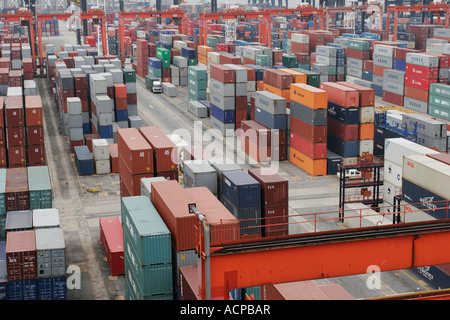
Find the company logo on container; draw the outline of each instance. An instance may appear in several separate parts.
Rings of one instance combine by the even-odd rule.
[[[410,168],[415,168],[414,163],[407,161],[407,166],[412,167]]]
[[[431,211],[436,211],[434,210],[438,207],[436,205],[432,203],[434,199],[434,197],[432,196],[428,196],[430,197],[420,198],[419,199],[423,206],[425,206],[427,208],[433,210]]]

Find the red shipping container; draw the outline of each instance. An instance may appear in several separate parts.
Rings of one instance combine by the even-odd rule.
[[[28,165],[45,165],[46,161],[45,154],[45,146],[42,144],[38,145],[29,145],[27,148],[27,154],[28,162],[27,160]]]
[[[307,156],[312,159],[322,159],[326,158],[327,148],[327,143],[315,143],[300,136],[292,132],[290,134],[290,146],[301,152]]]
[[[6,236],[6,258],[7,280],[10,281],[37,279],[37,270],[36,251],[35,234],[34,230],[28,230],[24,231],[20,231],[8,232]]]
[[[8,97],[5,104],[5,125],[9,127],[16,126],[24,126],[24,114],[22,97],[20,96],[11,96],[13,97]]]
[[[253,120],[246,121],[242,121],[241,125],[242,131],[241,135],[246,137],[252,142],[260,146],[271,146],[271,130],[263,125]]]
[[[114,87],[114,92],[115,98],[127,98],[127,89],[125,84],[123,83],[116,83],[112,86]]]
[[[118,147],[117,143],[113,143],[108,145],[110,158],[111,162],[111,172],[114,173],[119,173],[119,160]]]
[[[328,92],[328,101],[339,105],[345,107],[354,107],[360,105],[359,100],[359,91],[356,89],[335,83],[327,82],[320,83],[320,88]]]
[[[290,131],[295,133],[315,143],[323,142],[327,142],[327,126],[312,126],[294,117],[290,117]]]
[[[283,177],[279,174],[273,170],[269,168],[258,168],[248,170],[248,174],[260,183],[261,187],[261,195],[262,207],[268,208],[269,207],[275,207],[287,205],[289,200],[289,195],[288,180]]]
[[[243,135],[242,137],[241,135],[241,150],[242,150],[249,156],[258,162],[269,162],[271,159],[271,147],[269,146],[259,145],[253,142],[247,137]]]
[[[427,79],[410,75],[405,75],[405,86],[416,88],[423,90],[429,90],[429,87],[431,83],[437,83],[437,79]]]
[[[3,128],[5,126],[4,117],[4,97],[0,97],[0,128]]]
[[[188,205],[193,203],[193,199],[187,194],[182,186],[176,180],[169,180],[171,181],[155,182],[151,183],[151,200],[157,210],[167,226],[171,233],[172,241],[177,252],[195,249],[196,246],[195,227],[198,223],[197,215],[189,213]]]
[[[327,120],[328,130],[328,134],[330,134],[344,141],[354,141],[358,140],[358,133],[359,127],[358,129],[359,124],[345,124],[339,121],[329,117]],[[300,151],[302,150],[298,149],[296,149]]]
[[[219,200],[207,187],[196,187],[192,188],[188,188],[184,189],[189,197],[206,218],[210,226],[211,236],[211,242],[217,242],[239,240],[240,238],[240,223]]]
[[[285,89],[289,89],[291,84],[294,83],[294,79],[293,75],[279,70],[273,69],[265,69],[263,75],[264,83],[265,83],[282,90]]]
[[[2,146],[4,147],[0,147],[0,168],[7,168],[7,156],[6,147]]]
[[[92,145],[92,140],[97,139],[98,139],[98,134],[92,133],[90,134],[85,134],[84,137],[84,145],[86,145],[91,153],[93,152]]]
[[[221,54],[219,58],[219,63],[222,64],[231,64],[240,65],[241,63],[241,58],[228,53],[223,53],[225,54]],[[248,80],[250,80],[249,78]]]
[[[73,75],[74,81],[74,85],[76,90],[81,89],[86,89],[87,87],[87,80],[86,75],[80,74],[75,74]]]
[[[124,275],[124,254],[123,231],[122,225],[118,217],[109,217],[105,218],[99,218],[100,237],[100,241],[108,263],[110,270],[112,276]]]
[[[14,168],[10,167],[6,169],[6,185],[5,190],[6,208],[7,212],[12,211],[29,210],[29,199],[28,180],[27,171],[26,167]]]
[[[26,126],[34,126],[43,125],[43,114],[42,101],[40,96],[38,95],[34,95],[36,96],[25,96],[25,112]]]
[[[406,86],[405,85],[404,96],[405,96],[422,101],[427,102],[429,101],[429,91],[427,90],[419,89],[414,87]]]
[[[12,87],[22,87],[22,70],[10,70],[9,73],[9,86]]]
[[[345,49],[345,56],[351,58],[362,60],[370,60],[371,56],[371,55],[370,51],[366,50],[363,50],[365,51],[350,48],[346,48],[348,49]]]
[[[34,126],[26,127],[26,137],[27,145],[44,144],[44,128],[41,124],[41,126]]]
[[[240,67],[245,68],[247,71],[247,80],[250,81],[256,81],[256,70],[250,67],[240,64],[241,62],[237,63],[236,64]]]
[[[358,90],[360,94],[359,102],[359,106],[363,107],[366,106],[374,106],[375,104],[375,90],[371,88],[366,87],[356,84],[349,82],[344,81],[336,83],[339,84],[350,87]]]
[[[282,205],[284,206],[272,207],[264,207],[262,210],[262,216],[265,218],[261,221],[264,226],[263,231],[263,237],[269,237],[287,235],[289,234],[289,205]]]
[[[127,197],[132,196],[132,194],[128,189],[125,184],[123,179],[120,175],[119,177],[120,187],[120,197]]]
[[[403,95],[399,95],[391,92],[383,91],[382,97],[383,101],[389,102],[400,106],[403,106],[403,100],[404,96]]]
[[[70,147],[72,155],[74,152],[74,147],[77,146],[83,146],[84,144],[84,140],[71,140],[70,143]]]
[[[439,73],[439,68],[433,68],[411,64],[406,63],[406,67],[405,72],[405,76],[408,75],[419,77],[427,79],[438,79]]]
[[[119,155],[119,157],[123,159],[126,166],[126,170],[135,174],[142,173],[153,173],[154,171],[153,148],[144,138],[137,128],[122,128],[117,131],[117,140]]]
[[[14,146],[8,147],[7,151],[8,157],[8,167],[11,168],[16,168],[25,167],[26,165],[26,149],[24,145],[20,146]]]
[[[236,97],[235,98],[235,110],[239,111],[240,110],[247,110],[247,96],[238,96]]]
[[[154,177],[154,173],[142,173],[136,174],[132,173],[127,170],[126,171],[126,166],[123,161],[124,161],[122,157],[119,156],[119,174],[132,196],[136,196],[141,195],[140,180],[142,178],[147,178]]]
[[[160,128],[155,126],[149,127],[140,127],[139,131],[147,142],[150,144],[153,149],[154,153],[154,172],[158,173],[163,172],[170,172],[178,170],[178,153],[177,148],[173,142],[168,138]]]
[[[25,127],[7,127],[6,130],[6,143],[8,148],[12,147],[13,146],[21,146],[26,144],[25,137]]]
[[[391,68],[388,68],[376,65],[373,65],[373,75],[377,75],[378,76],[383,77],[384,73],[384,70],[389,69]]]
[[[127,94],[127,103],[130,105],[136,105],[137,103],[137,94],[135,93],[131,93]]]
[[[219,64],[212,64],[210,68],[210,77],[223,83],[234,83],[235,81],[235,70],[229,67]]]

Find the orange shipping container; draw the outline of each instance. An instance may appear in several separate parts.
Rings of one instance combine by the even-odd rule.
[[[261,91],[265,89],[263,89],[264,85],[264,81],[260,80],[256,82],[257,87],[257,91]]]
[[[359,140],[373,140],[374,138],[374,124],[372,123],[365,123],[359,125]]]
[[[289,161],[313,176],[323,176],[327,174],[327,159],[318,159],[314,160],[308,157],[294,148],[290,147],[290,152]]]
[[[294,83],[301,83],[306,84],[307,82],[307,75],[303,73],[290,69],[285,68],[281,68],[277,70],[279,70],[293,75]]]
[[[197,47],[198,55],[207,56],[208,52],[213,52],[214,50],[213,48],[205,45],[200,45]]]
[[[268,91],[272,93],[282,97],[285,98],[287,103],[291,102],[290,101],[290,89],[280,89],[272,86],[265,83],[263,83],[263,87],[262,90],[264,91]]]
[[[198,62],[206,65],[208,64],[208,61],[207,56],[199,55],[198,56]]]
[[[310,108],[315,109],[326,109],[328,105],[328,95],[326,91],[312,86],[307,84],[300,83],[298,84],[291,84],[290,93],[290,97],[289,102],[292,98],[292,100],[302,104]]]

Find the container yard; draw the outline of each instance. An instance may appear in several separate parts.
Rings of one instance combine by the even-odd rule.
[[[341,1],[294,3],[253,1],[233,3],[174,1],[101,3],[84,0],[73,2],[4,0],[0,7],[0,301],[18,300],[153,300],[174,302],[173,313],[186,314],[189,301],[224,300],[237,304],[251,300],[268,310],[274,300],[450,300],[450,255],[445,243],[450,240],[450,154],[450,5],[443,1]]]

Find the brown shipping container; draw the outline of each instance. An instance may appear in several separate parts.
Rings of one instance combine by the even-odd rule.
[[[359,91],[355,89],[335,83],[329,82],[323,82],[320,84],[320,88],[328,92],[328,101],[339,105],[345,107],[354,107],[360,105],[359,100]]]
[[[429,92],[430,91],[421,89],[408,86],[405,86],[404,89],[404,96],[405,96],[422,101],[427,102],[429,101]]]
[[[327,126],[312,126],[296,118],[291,116],[290,119],[290,131],[291,131],[315,143],[323,142],[327,142]]]
[[[195,203],[197,208],[206,218],[210,226],[211,234],[211,242],[231,241],[240,239],[240,223],[207,187],[195,187],[193,188],[188,188],[184,189],[191,200],[191,203]]]
[[[241,127],[243,131],[242,134],[249,138],[250,141],[260,146],[271,146],[271,130],[263,125],[253,120],[250,120],[241,122]]]
[[[2,146],[4,147],[0,147],[0,168],[6,168],[7,166],[7,158],[6,147]]]
[[[37,95],[33,96],[25,96],[25,118],[26,126],[30,126],[43,125],[43,113],[41,97]]]
[[[128,190],[130,191],[132,196],[137,196],[141,195],[140,179],[143,178],[147,178],[154,177],[154,173],[140,173],[138,174],[132,173],[127,170],[123,170],[119,169],[119,173]],[[124,163],[123,157],[119,157],[119,168],[123,168],[127,166]]]
[[[195,249],[196,244],[195,239],[194,226],[198,224],[198,220],[196,215],[189,213],[188,205],[192,203],[192,200],[184,190],[184,189],[176,180],[169,180],[171,181],[153,182],[151,185],[151,198],[152,202],[167,226],[169,228],[176,251],[190,250]]]
[[[292,74],[278,70],[274,69],[265,69],[263,75],[264,82],[279,89],[289,89],[291,84],[294,82],[294,78]]]
[[[175,144],[164,134],[160,128],[155,126],[149,127],[140,127],[139,131],[147,142],[150,144],[153,149],[154,159],[154,172],[158,173],[163,172],[168,172],[178,170],[178,150]]]
[[[8,126],[24,126],[24,118],[23,101],[21,96],[13,96],[11,97],[7,97],[5,105],[5,125]]]
[[[114,173],[119,173],[119,160],[118,147],[117,143],[113,143],[108,145],[110,158],[111,162],[111,172]]]
[[[382,100],[388,102],[392,103],[396,105],[403,106],[404,97],[403,95],[399,95],[391,92],[385,91],[383,91],[382,96]]]
[[[42,144],[38,145],[29,145],[27,148],[27,161],[28,165],[45,165],[46,161],[45,160],[45,146]]]
[[[5,189],[6,205],[6,210],[10,211],[29,210],[29,196],[28,183],[27,170],[25,166],[21,168],[7,168],[6,173],[6,185]]]
[[[34,230],[29,230],[23,231],[8,232],[6,236],[6,256],[7,278],[8,281],[36,279],[37,278],[35,234]]]
[[[178,170],[174,171],[170,171],[162,172],[155,173],[155,177],[163,177],[167,180],[173,180],[178,181]]]
[[[27,145],[44,144],[44,128],[41,124],[40,126],[34,126],[26,127],[26,137]]]
[[[8,153],[7,151],[8,157],[8,167],[12,168],[19,167],[25,167],[26,165],[26,149],[24,145],[20,145],[22,146],[14,146],[8,147]]]
[[[235,81],[235,70],[229,67],[219,64],[212,64],[210,68],[210,77],[223,83],[234,83]]]
[[[4,120],[4,97],[0,97],[0,127],[2,127],[2,129],[5,125]]]
[[[266,219],[263,219],[263,226],[264,224],[263,233],[264,237],[276,236],[289,235],[289,205],[284,205],[284,206],[264,208],[262,210],[262,216]]]
[[[117,140],[119,156],[123,158],[127,168],[131,172],[136,174],[139,173],[153,173],[153,150],[151,146],[140,133],[137,128],[122,128],[117,131]]]
[[[7,147],[18,146],[25,145],[25,127],[21,126],[19,127],[7,127],[6,130],[6,139]]]
[[[336,83],[339,84],[353,88],[358,90],[360,94],[359,102],[359,106],[363,107],[366,106],[374,106],[375,104],[375,90],[371,88],[366,87],[356,84],[349,82],[344,81],[340,82]]]
[[[359,125],[357,124],[345,124],[337,120],[330,118],[327,119],[328,129],[328,134],[330,134],[344,141],[354,141],[358,140]]]
[[[289,200],[289,195],[288,180],[283,177],[270,168],[259,168],[248,170],[248,174],[260,183],[261,187],[261,198],[263,207],[275,207],[285,205],[287,205]]]

